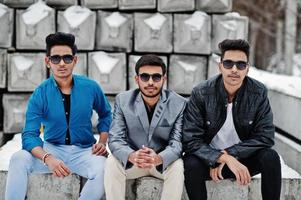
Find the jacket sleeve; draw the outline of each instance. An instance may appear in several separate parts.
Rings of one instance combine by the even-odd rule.
[[[158,154],[162,157],[163,163],[162,170],[164,171],[170,164],[181,157],[182,149],[182,142],[183,122],[183,113],[185,108],[186,102],[185,102],[179,114],[178,115],[176,120],[173,126],[169,139],[168,146],[162,151]]]
[[[97,129],[99,133],[102,132],[108,132],[112,121],[112,116],[111,107],[108,101],[101,88],[97,85],[95,87],[95,96],[93,108],[97,113],[98,115],[98,120]]]
[[[265,148],[269,148],[273,146],[274,144],[274,131],[275,131],[273,123],[273,116],[272,112],[267,95],[267,89],[265,89],[262,95],[261,101],[257,109],[256,116],[254,122],[254,126],[250,134],[250,138],[228,148],[226,150],[229,154],[240,159],[240,158],[244,158],[248,157],[256,151]]]
[[[117,96],[115,102],[114,108],[113,119],[110,129],[109,134],[109,148],[114,156],[122,163],[124,168],[127,168],[128,158],[131,152],[135,152],[134,151],[129,145],[126,139],[126,132],[127,126],[126,128],[126,123],[123,112],[122,111],[120,103],[120,99],[118,95]]]
[[[205,116],[205,107],[203,97],[199,91],[195,88],[194,88],[191,95],[184,113],[184,117],[183,140],[183,149],[186,154],[193,154],[205,161],[206,164],[211,167],[215,167],[216,162],[222,153],[219,151],[212,148],[205,142],[205,138],[206,134],[204,126]]]
[[[37,88],[33,94],[31,96],[29,100],[27,109],[26,114],[25,126],[24,126],[22,134],[22,148],[27,151],[31,152],[32,149],[38,146],[43,146],[43,142],[41,138],[39,137],[40,135],[40,130],[43,114],[43,100],[41,96],[41,92],[39,88]]]

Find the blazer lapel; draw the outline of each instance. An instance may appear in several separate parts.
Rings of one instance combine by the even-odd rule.
[[[149,132],[149,122],[145,106],[140,92],[139,92],[136,99],[135,104],[135,109],[138,117],[144,129],[146,134],[150,133]]]
[[[166,103],[167,99],[164,91],[162,91],[160,100],[158,102],[155,109],[150,126],[149,131],[148,141],[150,141],[154,132],[155,128],[157,127],[158,123],[160,120],[163,114],[166,107]]]

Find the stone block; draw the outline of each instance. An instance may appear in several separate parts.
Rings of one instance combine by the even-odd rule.
[[[211,17],[203,12],[197,11],[192,14],[174,14],[174,52],[181,53],[206,54],[205,55],[210,54],[211,50]]]
[[[237,13],[228,13],[224,15],[213,15],[212,20],[213,24],[212,31],[213,36],[212,41],[212,51],[215,53],[219,53],[218,44],[225,39],[248,39],[248,21],[249,23],[248,17],[244,16],[241,16]]]
[[[2,49],[0,49],[0,88],[4,88],[6,87],[6,83],[7,67],[7,54],[6,50]]]
[[[301,174],[301,168],[300,164],[301,156],[301,145],[281,135],[276,133],[275,136],[275,145],[274,147],[277,151],[282,157],[287,165],[295,170],[300,174]]]
[[[232,0],[196,0],[196,8],[199,10],[201,10],[208,13],[223,13],[230,12],[232,9]]]
[[[30,200],[39,200],[44,199],[48,200],[52,199],[63,200],[78,199],[80,190],[80,177],[76,175],[69,176],[62,179],[62,178],[53,177],[52,175],[48,174],[37,174],[29,176],[29,181],[27,195],[27,199]]]
[[[168,53],[172,52],[172,18],[171,14],[149,13],[135,13],[135,32],[134,36],[135,40],[135,51],[140,52],[163,52]]]
[[[78,56],[78,60],[76,66],[74,67],[73,74],[83,75],[86,76],[88,75],[87,64],[88,60],[87,62],[87,54],[85,53],[77,53],[76,55]]]
[[[5,4],[10,7],[17,8],[26,8],[37,1],[38,0],[2,0],[3,4]]]
[[[285,131],[296,138],[300,140],[301,140],[301,134],[300,117],[300,113],[295,111],[297,111],[301,110],[301,98],[300,98],[285,94],[282,92],[277,91],[273,90],[269,90],[268,95],[273,113],[273,119],[275,126]]]
[[[0,148],[1,150],[1,146],[3,145],[4,140],[4,136],[2,131],[0,131]],[[1,127],[1,123],[0,125]],[[0,187],[1,187],[1,186],[0,185]]]
[[[0,3],[0,24],[1,28],[0,37],[0,47],[7,48],[12,46],[13,29],[14,23],[14,13],[13,9],[10,8],[5,5]]]
[[[98,49],[114,51],[124,51],[129,52],[132,50],[133,28],[133,14],[127,14],[116,12],[110,12],[98,11],[98,21],[96,38],[96,48]]]
[[[219,69],[220,56],[216,54],[211,54],[209,58],[209,62],[207,75],[207,79],[208,79],[216,75],[220,74]]]
[[[163,12],[176,12],[187,11],[191,11],[195,9],[195,0],[158,0],[158,11]]]
[[[170,59],[169,70],[168,84],[168,88],[174,90],[178,93],[183,94],[191,94],[193,87],[200,83],[202,81],[206,79],[207,63],[207,59],[206,57],[198,56],[176,55],[171,55]]]
[[[113,8],[117,8],[118,6],[118,0],[81,0],[81,5],[92,9],[102,9]]]
[[[78,1],[76,0],[63,0],[65,1],[59,0],[45,0],[45,2],[49,5],[53,7],[60,8],[65,8],[70,6],[77,5]]]
[[[33,91],[42,81],[46,79],[47,71],[44,62],[45,53],[15,53],[13,54],[8,54],[8,91]]]
[[[76,38],[76,44],[79,50],[93,50],[94,48],[95,39],[96,25],[96,14],[95,12],[83,7],[77,6],[72,6],[70,7],[64,11],[58,11],[57,23],[58,27],[58,31],[70,33],[74,34]]]
[[[17,10],[16,17],[16,47],[19,49],[36,49],[45,50],[46,46],[45,41],[46,36],[50,33],[55,32],[55,10],[47,5],[42,1],[40,1],[28,7],[26,10]]]
[[[0,171],[0,200],[6,200],[4,199],[6,183],[7,171],[1,170]],[[0,152],[1,154],[1,150]]]
[[[129,89],[133,89],[138,88],[138,87],[135,81],[135,74],[136,76],[135,67],[136,63],[141,56],[139,55],[130,55],[129,57],[128,76]],[[167,57],[165,56],[158,56],[162,59],[168,69],[168,67],[167,62]],[[164,87],[165,88],[167,88],[167,82],[165,82]],[[168,70],[167,68],[167,72]]]
[[[29,95],[27,94],[4,94],[3,97],[2,101],[4,109],[4,117],[3,121],[4,123],[3,128],[3,132],[6,133],[18,133],[22,131],[25,119],[25,114],[29,97]]]
[[[101,86],[105,93],[114,94],[118,93],[126,89],[126,55],[123,53],[108,53],[101,51],[96,52],[90,52],[88,56],[89,62],[88,75],[97,82]]]
[[[155,9],[156,7],[156,0],[119,0],[119,9],[122,10],[131,10],[148,9]]]

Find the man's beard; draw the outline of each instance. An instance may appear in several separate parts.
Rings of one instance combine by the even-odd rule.
[[[143,95],[149,98],[154,98],[160,95],[163,88],[163,85],[158,92],[154,94],[150,95],[146,94],[143,90],[142,91],[139,85],[139,89]]]

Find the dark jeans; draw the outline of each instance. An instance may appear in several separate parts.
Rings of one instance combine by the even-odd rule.
[[[276,151],[272,149],[264,149],[259,151],[258,151],[253,155],[246,159],[238,160],[247,167],[252,177],[253,176],[261,172],[261,191],[263,200],[280,200],[281,184],[281,166],[279,157]],[[207,193],[205,181],[211,179],[209,172],[209,167],[201,159],[196,156],[191,154],[183,157],[184,162],[185,184],[188,195],[190,200],[207,200]],[[223,178],[235,178],[235,176],[229,168],[225,165],[222,171]]]

